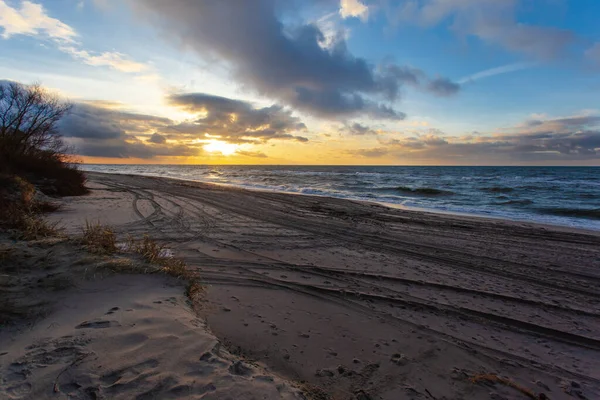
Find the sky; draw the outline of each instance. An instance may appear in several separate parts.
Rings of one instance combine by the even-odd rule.
[[[32,0],[0,0],[0,80],[41,84],[73,103],[72,112],[60,122],[60,131],[83,163],[390,165],[600,165],[600,2],[596,0]]]

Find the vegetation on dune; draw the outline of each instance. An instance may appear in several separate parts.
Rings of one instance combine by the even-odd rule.
[[[41,217],[41,212],[54,211],[59,207],[55,204],[38,198],[35,187],[23,179],[15,176],[0,175],[0,228],[12,230],[14,238],[28,240],[32,240],[55,236],[58,232],[55,224],[50,224]]]
[[[0,82],[0,229],[8,231],[17,239],[32,240],[56,236],[58,232],[55,225],[50,224],[42,218],[42,212],[53,211],[59,207],[46,196],[82,195],[88,192],[85,175],[75,166],[70,150],[59,133],[59,121],[70,112],[72,105],[51,93],[38,84],[28,85],[12,82]],[[183,260],[167,255],[164,247],[147,236],[139,241],[129,239],[127,245],[120,249],[117,243],[117,236],[112,228],[96,223],[87,222],[81,238],[77,239],[96,258],[103,258],[112,266],[121,268],[139,266],[137,271],[158,272],[185,279],[188,283],[187,294],[192,298],[201,292],[201,287],[196,273],[190,271]],[[115,256],[120,250],[125,253],[123,257]],[[10,253],[2,252],[2,260]],[[130,262],[116,262],[124,260]]]
[[[202,286],[197,272],[190,270],[184,260],[167,254],[167,250],[165,246],[161,245],[147,235],[145,235],[141,241],[137,242],[129,236],[127,245],[128,249],[141,256],[147,262],[159,266],[159,271],[170,276],[186,280],[188,284],[186,288],[186,294],[193,302],[202,292]]]
[[[98,222],[94,223],[87,221],[83,231],[82,242],[91,253],[104,254],[112,254],[117,251],[116,236],[112,228],[103,225]]]
[[[132,236],[128,236],[123,246],[118,246],[117,239],[114,229],[99,222],[93,223],[87,221],[84,229],[81,241],[90,253],[110,255],[120,252],[141,257],[143,263],[137,269],[132,263],[111,263],[111,270],[151,273],[161,273],[185,280],[188,284],[186,288],[186,295],[193,300],[202,293],[202,287],[198,274],[188,268],[184,260],[170,255],[165,246],[160,244],[146,234],[141,240],[135,240]]]
[[[71,195],[81,195],[87,193],[84,173],[75,166],[68,147],[63,141],[58,128],[59,121],[71,110],[72,106],[46,90],[40,84],[26,85],[14,82],[0,82],[0,174],[19,176],[31,182],[45,194],[62,196]]]

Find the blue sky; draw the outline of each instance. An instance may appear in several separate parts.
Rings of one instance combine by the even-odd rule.
[[[529,164],[600,165],[600,24],[600,2],[589,0],[255,0],[246,2],[202,0],[124,0],[0,0],[0,79],[30,83],[37,81],[75,102],[74,114],[63,123],[64,134],[86,161],[119,162],[375,164]]]

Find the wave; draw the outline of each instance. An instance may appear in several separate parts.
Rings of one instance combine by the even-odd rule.
[[[492,193],[509,193],[514,191],[514,189],[510,187],[499,187],[495,186],[493,187],[485,187],[480,189],[483,191],[484,191]]]
[[[549,214],[558,216],[575,217],[593,219],[600,219],[600,208],[592,209],[568,208],[542,208],[537,210],[545,214]]]
[[[511,200],[503,202],[497,203],[499,205],[529,205],[535,203],[531,200],[527,199],[523,199],[521,200]]]
[[[413,188],[401,186],[399,187],[393,188],[397,191],[405,193],[410,193],[420,195],[432,196],[445,195],[453,195],[455,192],[426,187],[413,189]]]

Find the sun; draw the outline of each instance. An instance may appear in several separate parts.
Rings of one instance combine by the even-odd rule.
[[[226,156],[234,154],[238,148],[238,145],[224,142],[216,140],[213,140],[203,146],[204,150],[212,153],[216,153],[220,152],[222,155]]]

